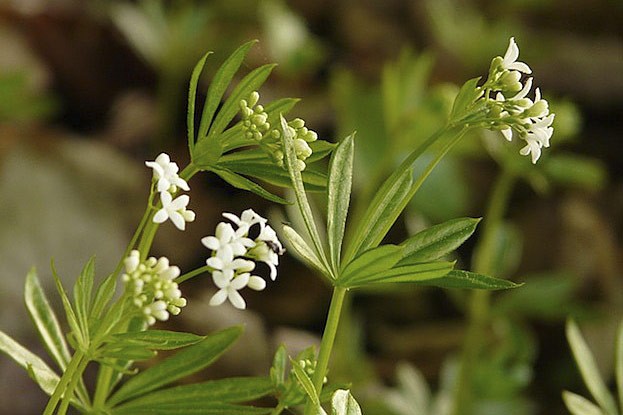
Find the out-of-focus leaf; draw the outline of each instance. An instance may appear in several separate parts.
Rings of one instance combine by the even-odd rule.
[[[404,248],[403,253],[404,259],[400,262],[424,262],[438,259],[452,252],[473,234],[480,219],[470,218],[461,218],[451,220],[424,230],[411,237],[401,244]]]
[[[181,378],[196,372],[211,364],[233,344],[242,333],[242,327],[235,326],[210,335],[200,342],[187,348],[151,367],[141,372],[127,381],[109,400],[109,405],[114,406],[135,397],[140,396],[173,382]]]
[[[0,350],[6,354],[16,362],[23,368],[28,371],[32,378],[41,388],[47,395],[52,395],[60,379],[58,375],[41,359],[0,330]]]
[[[615,347],[615,373],[617,388],[619,399],[619,407],[623,409],[623,320],[619,325],[617,332],[616,342]]]
[[[282,343],[276,351],[270,371],[270,378],[274,386],[280,386],[284,384],[286,379],[286,365],[288,360],[287,356],[287,352],[285,347]]]
[[[202,406],[195,405],[193,401],[187,401],[180,404],[176,404],[170,405],[166,404],[154,405],[147,403],[139,407],[133,407],[128,410],[124,408],[115,408],[111,410],[111,415],[261,415],[270,414],[274,408],[263,408],[216,402],[207,403]]]
[[[606,415],[616,415],[618,412],[615,401],[609,391],[600,373],[594,358],[577,325],[572,319],[567,320],[566,330],[567,338],[577,365],[585,383],[592,396],[602,409]]]
[[[361,415],[362,413],[361,409],[359,405],[355,399],[348,390],[338,390],[334,392],[331,402],[332,411],[332,415]]]
[[[585,398],[581,396],[571,392],[567,391],[563,391],[562,395],[565,405],[572,415],[606,415],[600,409],[600,408]]]
[[[55,361],[60,369],[64,370],[71,357],[71,354],[65,340],[64,335],[56,316],[53,310],[50,306],[44,291],[41,286],[34,267],[28,274],[26,278],[25,291],[24,296],[27,309],[50,355]]]
[[[480,80],[480,76],[476,78],[473,78],[464,83],[455,99],[451,112],[450,117],[451,120],[456,120],[465,114],[477,99],[481,97],[483,93],[482,89],[477,86]]]
[[[552,154],[543,165],[546,176],[556,184],[590,190],[599,190],[605,185],[607,175],[605,167],[600,161],[591,158],[568,154]]]

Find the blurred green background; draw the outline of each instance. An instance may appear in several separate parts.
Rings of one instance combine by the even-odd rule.
[[[272,61],[280,64],[260,92],[266,101],[281,97],[303,98],[293,111],[324,139],[334,141],[356,130],[355,206],[361,206],[408,149],[438,128],[460,84],[471,77],[486,75],[491,58],[504,53],[510,36],[514,36],[553,112],[557,113],[552,146],[533,170],[502,137],[485,134],[466,138],[430,177],[390,236],[400,237],[456,216],[484,216],[492,185],[503,172],[513,172],[515,181],[504,216],[496,275],[527,283],[518,291],[494,294],[491,332],[485,342],[490,353],[479,367],[473,383],[479,398],[478,414],[562,414],[561,389],[585,393],[564,338],[564,319],[571,314],[578,318],[607,378],[612,370],[614,328],[623,311],[623,2],[619,0],[347,0],[285,1],[221,0],[209,1],[1,0],[0,5],[0,265],[0,328],[36,350],[36,339],[22,304],[24,276],[36,264],[42,280],[50,281],[49,262],[52,257],[66,281],[72,281],[88,258],[95,253],[101,277],[114,267],[139,220],[151,177],[143,162],[166,150],[182,167],[188,159],[185,136],[186,95],[192,66],[207,51],[213,51],[201,83],[203,92],[219,64],[246,39],[260,39],[242,68],[250,69]],[[351,297],[329,377],[350,382],[366,414],[443,414],[442,409],[419,410],[411,400],[423,383],[413,370],[416,366],[441,403],[463,340],[466,293],[409,287],[399,292],[362,292]],[[267,373],[273,351],[284,341],[292,354],[319,339],[330,293],[317,276],[290,257],[284,257],[278,281],[263,293],[247,293],[249,310],[206,306],[214,289],[208,276],[181,287],[191,304],[168,325],[202,333],[244,321],[246,336],[205,377]],[[283,210],[253,195],[230,188],[214,176],[200,175],[193,179],[191,205],[199,217],[183,234],[170,226],[161,227],[153,251],[188,270],[203,263],[207,253],[198,240],[212,233],[222,211],[239,212],[249,207],[281,221]],[[0,413],[37,414],[46,399],[21,369],[4,356],[0,357]],[[457,253],[460,264],[468,269],[478,233]]]

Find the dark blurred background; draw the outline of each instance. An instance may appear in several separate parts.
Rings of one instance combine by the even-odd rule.
[[[280,64],[260,92],[266,101],[285,96],[303,98],[293,111],[325,140],[334,141],[357,129],[357,165],[354,198],[366,202],[366,182],[382,178],[409,147],[438,127],[459,85],[470,77],[486,76],[491,58],[503,54],[512,35],[557,118],[551,149],[546,150],[543,170],[517,181],[505,216],[513,230],[504,277],[526,282],[524,294],[496,293],[493,311],[504,317],[493,329],[511,333],[512,344],[498,344],[482,385],[499,405],[484,405],[479,413],[562,414],[561,389],[586,394],[565,342],[564,321],[569,314],[579,318],[605,376],[611,379],[614,331],[623,307],[623,52],[623,2],[619,0],[347,0],[285,1],[221,0],[209,1],[1,0],[0,5],[0,261],[1,265],[0,328],[44,356],[22,303],[24,277],[33,264],[56,302],[48,264],[52,257],[67,287],[93,253],[102,277],[113,269],[140,217],[148,191],[150,172],[142,164],[164,150],[183,167],[187,161],[185,120],[188,83],[193,66],[206,51],[212,51],[200,86],[203,92],[219,64],[239,45],[252,38],[260,39],[243,65],[243,72],[270,61]],[[415,415],[420,412],[388,408],[387,397],[406,390],[395,374],[397,365],[407,362],[421,371],[433,391],[443,390],[444,371],[461,350],[466,293],[411,288],[397,292],[356,293],[348,305],[330,376],[350,381],[367,414]],[[261,293],[244,293],[249,308],[242,313],[226,306],[211,308],[206,304],[214,290],[210,278],[198,278],[182,287],[191,304],[166,326],[202,333],[243,321],[247,333],[235,348],[204,376],[266,375],[276,346],[285,341],[291,354],[319,340],[331,292],[315,274],[290,257],[284,257],[277,282]],[[426,226],[459,216],[483,217],[492,183],[504,166],[487,154],[487,136],[475,136],[443,164],[418,195],[390,237],[399,238]],[[223,211],[238,213],[249,206],[277,220],[284,219],[282,208],[231,187],[216,177],[204,174],[193,178],[191,205],[199,217],[184,233],[163,225],[155,241],[154,255],[166,255],[185,271],[202,264],[207,253],[198,240],[212,233]],[[46,399],[20,368],[3,355],[0,359],[0,413],[31,414],[40,412]],[[402,101],[395,111],[405,122],[393,124],[383,100],[392,88],[402,91]],[[459,264],[468,269],[478,233],[458,253]]]

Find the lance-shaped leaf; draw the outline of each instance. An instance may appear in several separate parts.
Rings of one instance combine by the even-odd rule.
[[[333,152],[329,167],[329,179],[327,187],[327,232],[329,249],[331,261],[333,268],[337,269],[340,263],[341,251],[343,237],[350,200],[353,172],[354,144],[354,136],[350,135],[341,141]]]
[[[248,74],[238,83],[217,114],[208,132],[208,137],[216,137],[221,134],[239,111],[240,100],[247,99],[252,92],[258,90],[268,77],[276,65],[274,64],[267,64],[255,69]]]
[[[77,340],[79,346],[86,346],[87,334],[82,332],[82,327],[67,295],[63,287],[60,279],[52,262],[52,272],[59,295],[60,295],[68,323],[76,340]]]
[[[433,282],[440,281],[453,269],[454,262],[431,262],[397,267],[388,269],[377,273],[362,275],[358,275],[345,281],[340,280],[342,285],[353,288],[374,284],[407,283],[413,283],[421,285],[438,285]]]
[[[360,406],[348,390],[337,390],[333,395],[331,402],[332,411],[332,415],[362,415],[362,412]]]
[[[202,341],[185,349],[140,373],[127,381],[109,400],[109,405],[113,406],[134,397],[142,395],[169,384],[181,378],[196,372],[210,365],[234,343],[242,333],[242,329],[239,325],[221,331],[208,336]]]
[[[71,355],[56,315],[51,307],[41,286],[35,269],[33,267],[26,277],[25,292],[24,296],[27,309],[32,319],[47,350],[60,369],[64,370],[71,357]]]
[[[277,388],[283,386],[286,380],[286,371],[288,358],[286,348],[282,343],[277,350],[273,359],[273,363],[270,369],[270,378],[273,386]]]
[[[5,353],[23,368],[28,371],[32,378],[41,388],[47,395],[52,395],[60,379],[58,375],[41,359],[0,330],[0,351]]]
[[[615,402],[602,378],[595,360],[576,323],[572,320],[568,320],[566,326],[566,332],[567,338],[577,365],[581,373],[585,384],[595,400],[603,410],[606,415],[616,415],[618,412]]]
[[[189,346],[205,339],[205,337],[190,333],[161,330],[155,330],[148,330],[115,334],[110,337],[108,343],[114,346],[128,346],[137,345],[144,346],[150,349],[159,350],[171,350]]]
[[[273,386],[268,378],[256,377],[240,377],[223,379],[173,387],[147,394],[117,407],[114,413],[135,413],[131,411],[151,409],[156,410],[163,407],[191,408],[196,407],[203,408],[215,403],[240,403],[258,399],[269,394],[273,391]]]
[[[195,137],[194,124],[197,88],[199,79],[207,58],[212,52],[208,52],[200,59],[194,68],[191,77],[189,85],[187,116],[187,135],[190,154],[193,154],[195,142]]]
[[[94,281],[95,269],[95,258],[92,256],[82,270],[74,285],[73,293],[74,299],[74,305],[77,318],[81,326],[81,331],[84,333],[89,333],[88,318],[90,314],[91,302]]]
[[[411,188],[413,181],[413,173],[412,168],[405,168],[401,174],[394,175],[384,183],[374,197],[357,228],[351,242],[348,246],[345,257],[346,260],[350,260],[359,253],[374,247],[378,245],[392,226],[397,216],[402,210],[405,204],[405,199],[409,197]]]
[[[581,396],[571,392],[567,391],[563,391],[562,395],[564,403],[569,411],[573,415],[605,415],[598,406]]]
[[[264,408],[216,402],[207,403],[202,406],[197,406],[191,401],[180,404],[175,404],[171,405],[167,404],[156,405],[146,404],[140,407],[133,407],[128,410],[124,408],[115,408],[110,411],[111,415],[265,415],[273,413],[273,408]]]
[[[96,292],[91,312],[90,318],[96,320],[100,318],[103,311],[114,295],[116,287],[117,281],[116,275],[111,274],[100,284]]]
[[[268,191],[256,183],[228,169],[221,167],[212,167],[207,169],[215,173],[234,187],[254,193],[268,200],[282,204],[288,204],[289,202],[282,198]]]
[[[255,177],[266,182],[282,187],[287,188],[291,187],[291,182],[288,172],[281,167],[277,166],[262,149],[256,148],[235,152],[224,156],[218,161],[218,165],[240,174]],[[320,172],[308,168],[301,173],[307,191],[323,191],[326,189],[327,181],[326,175]]]
[[[299,384],[305,392],[315,407],[320,407],[320,402],[317,390],[315,388],[312,381],[308,375],[300,364],[298,360],[290,358],[290,362],[292,366],[293,372]]]
[[[372,279],[393,267],[402,257],[403,247],[394,245],[383,245],[369,250],[360,255],[345,266],[341,272],[338,280],[340,284],[347,286],[360,285],[354,282],[366,281]]]
[[[294,229],[284,224],[283,229],[283,233],[290,246],[294,251],[305,263],[321,272],[325,276],[330,279],[331,271],[326,269],[311,247],[307,243]]]
[[[431,280],[422,281],[421,285],[435,286],[442,288],[467,289],[476,289],[495,290],[510,289],[519,287],[524,284],[518,284],[511,281],[496,278],[463,270],[452,270],[443,277]]]
[[[316,256],[323,265],[323,269],[330,269],[326,257],[321,241],[320,234],[316,226],[311,207],[308,200],[303,183],[301,172],[297,170],[294,166],[296,155],[294,147],[292,134],[286,120],[281,116],[282,142],[284,150],[284,161],[289,174],[299,209],[307,230],[312,240],[313,247],[315,251]]]
[[[251,47],[258,41],[252,40],[240,46],[237,50],[233,52],[217,71],[209,86],[203,109],[197,140],[199,142],[206,136],[217,108],[234,75],[238,70]]]
[[[404,257],[399,264],[406,263],[425,262],[438,259],[452,252],[470,237],[474,231],[480,219],[468,218],[460,218],[451,220],[424,230],[411,237],[401,244],[404,248],[403,253]]]

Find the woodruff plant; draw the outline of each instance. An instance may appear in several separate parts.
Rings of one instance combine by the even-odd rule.
[[[13,358],[50,397],[43,414],[65,414],[70,406],[84,414],[181,414],[192,413],[231,414],[279,414],[305,404],[304,414],[326,414],[323,405],[328,401],[332,415],[360,414],[362,410],[349,392],[329,383],[327,370],[345,296],[355,288],[404,283],[443,287],[493,290],[517,287],[512,282],[453,268],[456,263],[442,260],[473,233],[479,219],[459,218],[427,229],[398,244],[380,244],[407,204],[437,163],[468,130],[475,128],[498,130],[508,139],[515,135],[526,143],[520,152],[537,161],[544,146],[548,148],[553,117],[537,88],[534,100],[527,98],[533,81],[522,79],[531,69],[517,60],[519,51],[512,38],[505,56],[494,58],[487,79],[481,87],[478,78],[467,81],[459,91],[445,126],[409,154],[395,172],[384,182],[359,220],[347,219],[353,174],[354,134],[335,145],[322,140],[299,119],[288,121],[283,116],[296,104],[296,99],[280,99],[262,106],[258,91],[274,67],[267,64],[245,75],[225,99],[225,93],[254,42],[242,45],[221,66],[210,83],[197,131],[194,124],[197,85],[208,54],[199,61],[191,76],[188,103],[188,144],[191,162],[181,171],[165,152],[145,164],[154,172],[146,210],[116,269],[96,287],[94,259],[87,263],[73,287],[73,298],[69,299],[53,267],[54,278],[63,304],[69,332],[65,335],[33,269],[26,278],[25,297],[28,310],[57,370],[0,331],[0,349]],[[283,226],[283,233],[293,252],[317,271],[334,290],[318,355],[312,347],[291,358],[283,345],[277,351],[268,377],[229,378],[180,386],[170,384],[209,365],[230,347],[241,334],[241,327],[232,327],[206,336],[151,328],[153,324],[179,314],[187,303],[180,286],[190,278],[209,274],[218,289],[209,302],[215,307],[228,300],[236,308],[245,309],[242,289],[264,290],[267,280],[255,274],[257,262],[266,264],[274,281],[283,245],[267,220],[248,208],[239,215],[223,213],[227,221],[217,224],[215,234],[200,241],[210,252],[205,265],[184,274],[165,257],[148,257],[158,226],[169,220],[181,231],[196,217],[189,208],[188,181],[199,172],[213,172],[236,188],[250,191],[276,203],[289,203],[253,179],[292,189],[305,229]],[[326,193],[326,235],[322,235],[307,198],[310,190]],[[432,161],[420,176],[414,177],[412,163],[434,143],[441,143]],[[182,349],[144,371],[133,367],[134,362],[151,358],[158,350]],[[100,367],[92,392],[82,377],[91,362]],[[306,167],[331,153],[328,173]],[[276,403],[270,407],[244,404],[271,395]],[[115,299],[117,281],[124,283],[124,292]]]

